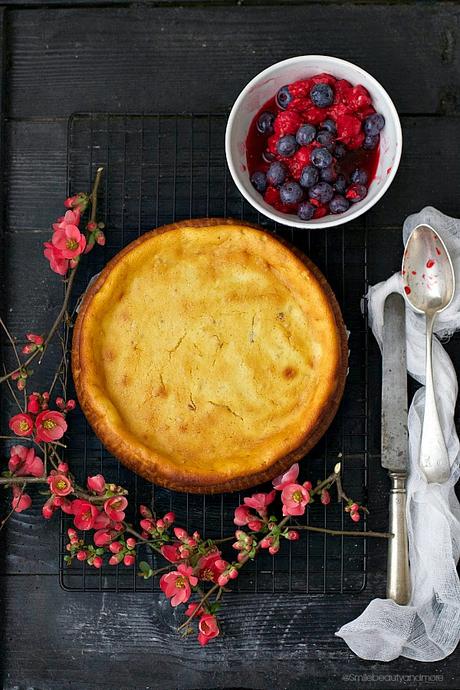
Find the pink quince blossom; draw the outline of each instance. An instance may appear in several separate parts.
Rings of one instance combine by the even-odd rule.
[[[196,586],[198,582],[198,578],[193,575],[193,568],[184,564],[180,564],[176,570],[162,576],[160,580],[160,587],[167,598],[171,600],[170,604],[174,607],[186,602],[191,597],[191,587]]]
[[[22,512],[27,509],[31,506],[32,502],[31,496],[22,492],[19,486],[13,485],[12,489],[13,497],[11,503],[12,507],[16,513]]]
[[[103,511],[99,512],[96,517],[95,516],[93,527],[95,530],[108,528],[107,527],[111,524],[111,521],[107,514]]]
[[[84,251],[86,244],[86,240],[84,235],[80,231],[76,225],[69,224],[65,224],[64,227],[60,227],[53,232],[52,241],[52,245],[60,251],[63,258],[68,259],[74,259]]]
[[[29,436],[33,433],[33,421],[30,415],[24,413],[20,413],[13,416],[9,421],[9,427],[13,432],[16,436],[20,436],[24,437]]]
[[[98,475],[91,476],[87,478],[87,484],[88,488],[98,494],[103,494],[105,490],[105,485],[106,483],[104,477],[100,474],[96,474]]]
[[[52,471],[47,479],[51,492],[55,495],[60,497],[64,497],[72,492],[72,482],[65,474],[59,473]]]
[[[244,503],[251,508],[255,509],[261,516],[265,516],[267,513],[267,506],[271,504],[275,499],[276,495],[276,491],[274,490],[267,494],[263,493],[256,493],[249,497],[244,497]]]
[[[179,544],[171,544],[167,545],[163,545],[160,550],[165,559],[172,563],[177,562],[182,559],[181,554],[179,550]]]
[[[35,420],[36,438],[39,440],[50,443],[61,438],[67,429],[67,424],[63,415],[61,412],[49,410],[46,410],[37,415]]]
[[[200,558],[198,562],[199,574],[200,580],[216,582],[221,575],[227,568],[229,564],[222,559],[220,550],[216,550]]]
[[[55,504],[55,498],[53,494],[47,501],[46,501],[42,507],[42,514],[45,519],[49,519],[52,517],[57,506]]]
[[[39,457],[35,455],[34,449],[19,445],[11,446],[10,453],[10,457],[8,465],[9,470],[16,476],[30,476],[41,477],[44,473],[44,466],[43,461]]]
[[[65,212],[64,216],[58,217],[57,222],[52,225],[54,231],[62,229],[69,225],[74,226],[78,226],[80,222],[81,214],[79,208],[75,208],[69,210]]]
[[[65,275],[69,268],[69,261],[63,257],[62,252],[56,248],[53,244],[49,242],[44,242],[44,255],[49,261],[51,270],[60,275]]]
[[[95,520],[99,512],[97,507],[92,504],[88,501],[81,499],[75,499],[72,503],[72,511],[74,515],[74,523],[77,529],[88,530],[94,527]]]
[[[211,614],[204,614],[200,618],[198,626],[199,631],[198,636],[199,645],[204,646],[212,639],[218,636],[220,632],[216,617]]]
[[[104,510],[110,519],[116,522],[120,522],[124,520],[125,516],[125,512],[124,511],[128,504],[127,499],[123,496],[115,496],[106,500],[104,504]]]
[[[114,530],[99,529],[95,532],[93,536],[94,544],[99,547],[109,544],[114,539],[118,532]]]
[[[284,487],[295,482],[298,476],[299,472],[299,467],[298,463],[296,463],[290,467],[288,471],[272,480],[272,483],[274,488],[279,491],[283,491]]]
[[[282,511],[284,516],[289,516],[287,515],[296,516],[303,515],[305,512],[305,507],[310,500],[310,494],[301,484],[292,483],[284,487],[282,491],[281,498],[283,505]]]

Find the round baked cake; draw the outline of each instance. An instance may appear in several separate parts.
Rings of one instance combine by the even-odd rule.
[[[150,481],[181,492],[208,493],[243,489],[274,477],[306,453],[322,436],[335,414],[342,395],[347,367],[347,339],[338,304],[324,277],[308,259],[256,226],[229,219],[199,219],[172,224],[142,235],[111,260],[86,293],[74,328],[72,366],[79,401],[88,421],[105,446],[128,467]]]

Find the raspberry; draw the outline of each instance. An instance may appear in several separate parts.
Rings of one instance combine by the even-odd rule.
[[[306,97],[299,97],[293,98],[288,107],[288,111],[296,111],[301,113],[308,109],[312,106],[310,99]]]
[[[289,85],[289,90],[294,99],[303,98],[308,98],[309,93],[313,82],[309,79],[305,80],[299,80]]]
[[[371,98],[366,88],[360,84],[352,88],[351,92],[348,96],[348,103],[351,108],[356,111],[362,110],[368,107],[372,103]]]
[[[356,143],[359,134],[363,134],[361,130],[361,123],[358,118],[350,114],[342,114],[337,117],[336,121],[338,136],[337,138],[345,144],[349,148],[357,148]],[[360,144],[365,139],[363,135]]]
[[[323,121],[324,117],[325,109],[321,109],[315,106],[310,105],[308,109],[303,112],[303,115],[305,122],[315,125],[319,125]]]
[[[299,114],[294,111],[290,110],[280,112],[277,116],[274,123],[274,133],[280,137],[288,134],[291,135],[295,135],[302,123],[302,120]]]
[[[327,73],[320,73],[320,74],[313,76],[310,80],[312,84],[322,83],[326,83],[334,88],[337,80],[334,76]]]
[[[313,219],[321,218],[327,215],[328,211],[327,206],[323,205],[321,205],[317,207],[313,216]]]
[[[310,153],[314,147],[311,145],[307,145],[299,148],[297,152],[288,161],[288,165],[290,173],[293,178],[298,181],[300,178],[302,171],[305,166],[309,165],[310,161]]]
[[[348,102],[349,95],[352,90],[351,84],[346,80],[339,80],[334,85],[335,95],[334,104],[344,103]]]

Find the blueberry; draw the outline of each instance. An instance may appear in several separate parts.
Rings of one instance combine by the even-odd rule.
[[[310,159],[314,166],[321,168],[325,168],[330,166],[333,162],[333,158],[330,152],[325,148],[316,148],[311,152]]]
[[[346,193],[346,198],[352,202],[352,203],[356,203],[362,200],[366,197],[368,191],[366,186],[361,184],[353,183],[348,189]]]
[[[310,188],[318,182],[319,178],[319,174],[317,169],[312,165],[308,165],[303,168],[300,179],[300,185],[305,188]]]
[[[313,216],[315,211],[315,207],[311,203],[307,202],[303,202],[299,204],[297,212],[298,217],[302,220],[309,221]]]
[[[339,174],[333,186],[334,186],[334,190],[339,194],[344,194],[348,185],[346,177],[342,174]]]
[[[366,136],[362,145],[362,148],[366,150],[374,150],[377,146],[379,142],[380,137],[378,133],[377,135],[366,135]]]
[[[260,114],[257,123],[257,130],[262,134],[269,135],[273,134],[273,124],[275,119],[275,115],[269,111],[265,111]]]
[[[332,87],[325,83],[318,83],[313,86],[310,92],[310,97],[314,105],[320,108],[325,108],[333,104],[334,97],[334,93]]]
[[[317,135],[316,139],[318,143],[322,146],[326,148],[332,153],[335,147],[335,141],[333,136],[330,132],[326,130],[321,130]]]
[[[340,195],[335,195],[329,203],[329,210],[334,214],[344,213],[348,209],[350,205],[349,201],[344,197]]]
[[[336,178],[336,173],[335,169],[333,165],[330,166],[326,168],[322,169],[321,168],[320,174],[321,180],[329,183],[333,182]]]
[[[332,119],[328,118],[321,123],[321,129],[329,131],[333,136],[337,136],[337,130],[335,122]]]
[[[314,139],[316,135],[316,130],[314,126],[309,124],[303,124],[298,130],[296,134],[296,140],[299,145],[302,146],[310,144]]]
[[[336,144],[334,151],[334,156],[339,160],[344,158],[347,152],[347,150],[344,144],[340,142]]]
[[[266,162],[271,162],[275,160],[276,158],[275,154],[274,154],[270,151],[267,148],[262,155],[263,160]]]
[[[287,172],[286,166],[280,161],[276,161],[271,163],[266,176],[268,184],[274,186],[278,186],[282,184],[285,180]]]
[[[252,174],[251,178],[251,182],[254,187],[259,193],[263,194],[265,192],[267,185],[266,174],[260,171],[257,171]]]
[[[325,182],[320,182],[309,189],[309,197],[318,201],[323,204],[327,203],[331,200],[334,195],[334,192],[332,187],[329,183]]]
[[[365,119],[363,125],[363,129],[365,134],[374,136],[378,134],[383,128],[385,124],[384,116],[378,113],[374,113]]]
[[[351,181],[358,184],[365,185],[367,184],[368,176],[365,170],[357,168],[356,168],[351,175]]]
[[[298,203],[302,199],[303,195],[302,189],[298,183],[293,181],[289,181],[282,185],[280,189],[280,199],[283,204],[289,205],[293,205]]]
[[[277,93],[276,100],[278,106],[282,109],[286,109],[289,104],[292,100],[292,96],[287,85],[281,87]]]
[[[292,156],[296,151],[298,147],[295,137],[292,135],[285,135],[279,139],[276,145],[277,150],[279,154],[283,156],[288,157]]]

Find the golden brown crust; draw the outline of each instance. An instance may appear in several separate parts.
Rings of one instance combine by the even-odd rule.
[[[281,245],[288,247],[287,243],[266,233],[257,226],[229,219],[197,219],[168,225],[145,234],[126,247],[110,261],[87,291],[82,304],[74,330],[72,354],[72,366],[78,398],[85,415],[104,445],[130,469],[163,486],[179,491],[206,493],[240,490],[273,478],[307,453],[321,438],[335,415],[342,396],[347,370],[348,342],[339,307],[328,283],[314,264],[296,249],[282,250]],[[267,445],[262,445],[260,455],[265,457],[259,464],[255,448],[238,458],[225,460],[222,472],[214,454],[203,447],[204,467],[192,456],[188,462],[184,456],[178,461],[168,456],[168,449],[153,450],[126,428],[138,428],[135,422],[122,420],[116,404],[119,394],[119,380],[115,370],[126,371],[126,362],[110,363],[103,369],[99,348],[105,336],[93,335],[113,301],[104,301],[104,284],[109,295],[113,292],[111,282],[127,261],[126,257],[151,239],[175,230],[178,237],[187,237],[187,229],[213,228],[227,238],[226,225],[240,231],[244,248],[262,244],[269,258],[267,262],[271,277],[275,274],[280,283],[288,277],[293,280],[302,300],[309,290],[321,303],[323,311],[329,337],[326,376],[318,385],[319,397],[322,391],[324,399],[318,401],[314,414],[301,410],[296,420],[286,412],[291,427],[288,440],[281,433],[268,438]],[[240,416],[227,406],[208,400],[216,414],[207,413],[213,424],[221,422],[216,408],[224,408],[235,417]],[[173,446],[177,441],[180,457],[183,447],[175,426],[178,422],[175,418],[172,432],[165,431],[165,437]],[[297,368],[284,361],[282,375],[288,382],[296,376]],[[233,430],[227,416],[221,411],[226,424],[219,429],[227,433],[230,446]],[[117,311],[108,318],[109,333],[119,316]],[[158,408],[165,402],[161,400],[164,384],[162,378],[158,390]],[[172,377],[177,388],[181,389],[181,379],[174,376],[174,371]],[[203,422],[194,427],[199,433],[205,427]],[[236,419],[236,432],[240,433],[242,424]],[[189,439],[190,447],[196,449],[193,439]],[[305,362],[298,360],[301,371]],[[196,405],[192,398],[190,410]],[[254,440],[249,436],[249,446]],[[112,378],[117,381],[116,390]]]

